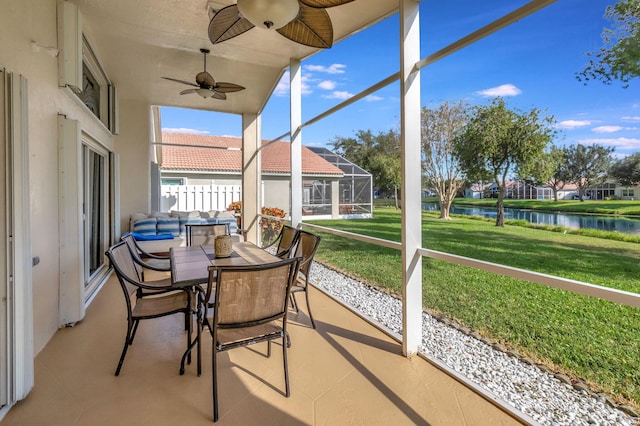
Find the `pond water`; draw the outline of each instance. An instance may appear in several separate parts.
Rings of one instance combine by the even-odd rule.
[[[640,219],[614,218],[616,217],[578,214],[570,214],[508,208],[505,208],[505,219],[514,219],[525,220],[531,223],[560,226],[573,229],[579,229],[586,228],[640,235]],[[485,207],[470,207],[454,205],[450,208],[450,213],[492,218],[496,218],[496,209]],[[436,203],[426,203],[421,207],[425,210],[439,210],[439,205]]]

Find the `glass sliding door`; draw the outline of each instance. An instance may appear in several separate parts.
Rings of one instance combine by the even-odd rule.
[[[110,236],[108,177],[108,153],[95,146],[83,142],[83,217],[84,223],[85,279],[85,299],[89,298],[100,283],[107,270],[105,252],[108,248],[109,234]]]

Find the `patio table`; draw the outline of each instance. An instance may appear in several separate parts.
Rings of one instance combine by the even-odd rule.
[[[208,266],[228,266],[257,265],[280,261],[281,259],[250,242],[233,242],[232,247],[232,253],[230,257],[215,257],[213,246],[200,246],[172,247],[170,251],[172,274],[172,286],[179,288],[189,287],[208,282]]]
[[[231,257],[216,257],[213,246],[198,246],[172,247],[170,250],[172,286],[178,289],[192,287],[196,291],[202,291],[200,285],[208,283],[208,267],[213,266],[230,266],[257,265],[281,261],[281,259],[250,242],[233,242]],[[184,354],[181,361],[180,374],[184,374],[184,363],[193,348],[200,340],[201,328],[199,324],[203,314],[200,302],[198,302],[197,313],[198,324],[196,337]],[[197,374],[201,375],[201,360],[200,345],[198,345],[197,362]]]

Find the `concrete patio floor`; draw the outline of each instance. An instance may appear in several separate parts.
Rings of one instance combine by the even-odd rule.
[[[220,425],[493,425],[511,425],[521,423],[420,357],[406,358],[401,355],[401,345],[379,330],[317,290],[311,289],[311,302],[318,329],[312,329],[302,303],[300,314],[290,314],[289,330],[292,340],[289,358],[291,397],[285,398],[281,348],[276,345],[270,358],[265,357],[266,343],[222,353],[219,357],[219,389]],[[34,388],[28,397],[13,407],[0,424],[5,425],[204,425],[212,423],[211,340],[207,330],[203,335],[203,374],[196,376],[195,359],[183,376],[179,376],[179,362],[186,340],[182,315],[178,315],[141,322],[134,344],[130,347],[120,377],[114,376],[126,329],[126,314],[122,293],[113,275],[89,307],[85,319],[73,327],[59,330],[36,359]]]

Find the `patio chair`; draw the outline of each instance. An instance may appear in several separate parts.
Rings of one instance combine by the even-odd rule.
[[[148,269],[161,272],[170,272],[171,270],[170,260],[169,256],[162,256],[149,253],[146,252],[140,248],[132,234],[128,233],[123,235],[120,239],[127,244],[136,265],[136,269],[138,273],[140,280],[144,282],[144,269]]]
[[[268,245],[263,247],[263,249],[268,249],[275,246],[275,255],[283,259],[289,257],[290,257],[293,248],[298,240],[298,229],[292,227],[287,225],[283,225],[279,235],[273,242]]]
[[[193,311],[192,295],[190,289],[177,290],[169,285],[162,288],[158,286],[151,286],[139,279],[135,266],[135,262],[126,242],[121,241],[110,248],[106,253],[114,269],[123,292],[127,310],[127,331],[123,348],[115,374],[119,375],[127,352],[128,346],[132,344],[140,321],[181,313],[185,313],[185,324],[187,331],[187,350],[191,342],[191,315]],[[154,291],[148,297],[140,296],[140,289],[144,291]]]
[[[300,258],[289,258],[277,262],[261,265],[209,267],[209,282],[203,303],[208,303],[215,288],[214,306],[211,317],[204,316],[204,323],[208,326],[213,340],[212,357],[212,374],[214,422],[218,420],[217,359],[217,353],[266,341],[268,344],[266,357],[271,357],[271,340],[282,339],[286,398],[290,395],[287,360],[287,345],[285,344],[289,293],[293,281],[297,275]]]
[[[292,307],[298,312],[298,306],[294,294],[300,292],[305,292],[308,313],[313,328],[316,328],[310,306],[308,289],[309,285],[309,276],[314,256],[321,240],[320,236],[300,230],[298,240],[294,255],[301,258],[299,269],[299,273],[291,289],[290,297]]]

